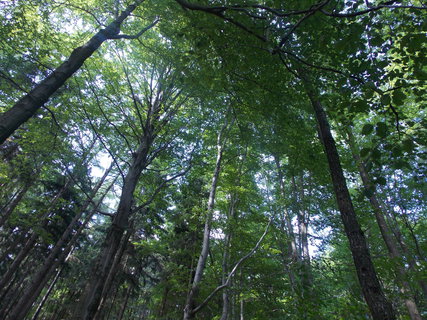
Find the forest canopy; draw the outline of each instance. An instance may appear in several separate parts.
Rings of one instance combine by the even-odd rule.
[[[419,320],[427,317],[427,5],[426,1],[330,0],[234,0],[0,0],[0,320],[120,319],[201,319],[234,320],[240,319]]]

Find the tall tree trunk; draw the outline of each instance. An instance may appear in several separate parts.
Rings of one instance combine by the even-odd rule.
[[[339,156],[326,114],[318,98],[318,94],[302,72],[299,72],[315,113],[319,131],[319,136],[324,148],[326,155],[335,193],[345,232],[349,241],[350,247],[359,281],[363,294],[374,320],[395,320],[396,318],[394,311],[391,304],[386,298],[384,294],[371,258],[365,236],[357,219],[356,215],[343,172]]]
[[[130,287],[126,290],[125,298],[122,305],[120,309],[120,312],[117,318],[118,320],[122,320],[124,315],[127,308],[128,301],[132,290],[132,286],[128,286]]]
[[[43,296],[34,313],[31,319],[32,320],[37,320],[38,316],[39,316],[42,309],[53,289],[63,269],[64,268],[60,268],[56,274],[54,278]]]
[[[137,0],[133,4],[128,6],[116,19],[105,28],[96,33],[89,41],[82,46],[77,48],[73,51],[68,59],[57,68],[45,79],[41,82],[32,90],[18,101],[12,108],[0,115],[0,145],[21,125],[36,113],[49,99],[83,64],[106,40],[116,38],[119,34],[121,25],[126,18],[131,14],[143,0]]]
[[[225,246],[223,255],[222,270],[222,277],[221,282],[223,286],[226,283],[227,279],[228,270],[229,258],[229,248],[231,239],[231,235],[232,234],[228,233],[225,238]],[[222,312],[220,320],[228,320],[229,310],[230,299],[229,294],[229,290],[228,288],[224,288],[222,295]]]
[[[4,251],[2,253],[1,251],[0,262],[0,266],[4,264],[5,265],[7,265],[10,259],[9,257],[12,253],[16,251],[17,248],[23,243],[25,243],[28,238],[32,234],[28,235],[25,231],[21,233],[13,236],[9,236],[6,243],[2,243],[1,242],[0,247],[4,247]]]
[[[364,189],[370,193],[369,200],[374,212],[377,223],[391,259],[396,263],[395,265],[397,281],[401,286],[400,290],[404,300],[405,305],[412,320],[421,320],[421,316],[419,312],[411,291],[411,288],[409,283],[401,253],[399,252],[398,245],[394,239],[391,231],[385,219],[385,213],[376,195],[375,187],[370,178],[367,170],[359,155],[359,151],[351,131],[346,129],[348,143],[353,157],[357,164],[364,188]]]
[[[388,205],[380,199],[378,199],[381,208],[383,208],[383,213],[387,221],[395,240],[396,240],[404,256],[407,260],[409,270],[419,274],[419,261],[422,260],[426,261],[425,257],[421,251],[416,237],[410,224],[403,211],[403,220],[411,235],[415,246],[415,252],[411,252],[407,245],[405,241],[397,220],[397,215],[394,209],[393,205]],[[427,298],[427,282],[423,279],[419,278],[417,281],[421,288],[425,298]],[[388,207],[388,210],[384,209]]]
[[[118,252],[116,255],[107,278],[105,282],[102,294],[102,298],[100,302],[96,313],[93,319],[98,320],[96,319],[102,320],[103,316],[101,311],[105,304],[113,283],[115,275],[116,275],[119,269],[121,260],[126,249],[129,241],[129,239],[132,233],[132,228],[130,228],[122,238]]]
[[[283,260],[285,271],[288,275],[292,291],[296,291],[296,281],[293,266],[298,262],[299,258],[296,241],[295,234],[293,229],[292,220],[290,214],[286,208],[283,208],[282,213],[282,218],[280,226],[282,230],[286,236],[286,249],[284,244],[283,246],[283,241],[279,240],[279,245],[281,248]],[[280,191],[282,198],[286,196],[283,173],[278,155],[274,154],[273,155],[277,169]]]
[[[5,224],[9,217],[22,199],[31,186],[34,180],[30,180],[32,181],[28,181],[14,198],[10,204],[6,207],[2,213],[2,215],[0,218],[0,227],[1,227]]]
[[[236,195],[232,195],[230,201],[230,207],[228,213],[227,221],[228,225],[225,232],[224,247],[222,266],[222,275],[221,284],[225,285],[227,281],[229,271],[230,249],[231,240],[233,235],[231,225],[235,218],[236,207],[238,200]],[[220,320],[227,320],[230,312],[229,307],[230,303],[229,290],[227,286],[223,291],[222,296],[222,312]]]
[[[11,312],[11,319],[16,318],[23,318],[30,310],[34,302],[35,302],[43,288],[59,264],[63,260],[58,257],[63,255],[64,259],[68,253],[65,252],[70,250],[73,244],[78,239],[75,234],[70,240],[69,238],[79,220],[92,202],[94,198],[105,181],[113,165],[111,165],[106,171],[103,176],[97,184],[92,192],[91,196],[84,202],[82,206],[73,218],[51,251],[41,267],[36,272],[33,276],[31,282],[25,290],[20,300],[13,308]],[[89,213],[83,226],[88,222],[92,214]],[[80,227],[76,233],[79,234],[83,229]],[[101,202],[99,201],[95,207],[95,211]],[[68,240],[68,245],[64,248],[67,243]]]
[[[287,210],[283,210],[283,214],[286,225],[287,233],[289,239],[288,243],[291,262],[298,262],[299,256],[297,246],[296,239],[292,223],[292,218]],[[280,190],[282,197],[286,197],[286,193],[284,184],[284,180],[282,169],[280,165],[280,161],[278,155],[273,155],[276,165],[278,175]]]
[[[312,279],[310,261],[309,251],[308,246],[308,213],[305,209],[305,201],[303,181],[303,173],[301,171],[299,185],[296,181],[295,176],[292,176],[291,178],[293,189],[294,206],[296,212],[298,227],[298,240],[299,266],[299,270],[301,281],[301,286],[300,290],[303,298],[305,293],[309,291],[309,287],[310,287],[312,283]]]
[[[5,295],[4,289],[12,278],[13,275],[17,270],[21,264],[28,255],[33,248],[39,236],[39,234],[34,230],[7,270],[0,280],[0,298]],[[48,222],[48,217],[58,201],[62,195],[66,190],[70,183],[69,179],[65,184],[52,200],[48,208],[41,214],[39,218],[42,222],[41,227],[45,227]]]
[[[135,154],[130,168],[124,180],[122,191],[117,211],[115,215],[104,242],[99,256],[92,272],[91,277],[73,315],[74,319],[88,320],[93,318],[97,310],[102,297],[103,290],[113,262],[119,250],[121,241],[124,233],[128,227],[128,223],[134,197],[133,194],[142,171],[147,165],[148,154],[152,141],[152,125],[146,128],[147,134],[143,139]]]
[[[210,235],[212,218],[219,175],[221,170],[221,165],[224,145],[226,140],[223,136],[229,124],[227,120],[226,120],[218,135],[217,142],[217,155],[216,162],[212,179],[205,221],[202,245],[202,249],[198,261],[193,281],[190,289],[188,293],[184,309],[184,320],[189,320],[194,318],[193,310],[195,306],[195,300],[203,274],[209,251],[210,241]]]

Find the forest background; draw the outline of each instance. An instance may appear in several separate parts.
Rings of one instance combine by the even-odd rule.
[[[251,1],[117,0],[0,0],[0,209],[0,319],[331,319],[420,320],[427,317],[427,278],[426,173],[427,5],[424,1],[328,0]]]

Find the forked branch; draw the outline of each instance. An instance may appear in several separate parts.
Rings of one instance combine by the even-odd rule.
[[[256,244],[251,251],[240,259],[234,266],[231,272],[228,274],[227,279],[224,284],[223,284],[219,286],[210,293],[209,295],[200,305],[193,309],[192,313],[194,314],[201,310],[215,295],[217,293],[228,286],[229,286],[231,280],[234,275],[242,263],[249,258],[256,252],[263,240],[267,234],[272,221],[272,219],[270,219],[268,223],[264,232]]]

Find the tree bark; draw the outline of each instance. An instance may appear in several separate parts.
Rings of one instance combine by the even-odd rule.
[[[296,281],[294,271],[292,267],[294,264],[298,262],[299,258],[296,242],[296,239],[292,223],[292,219],[287,209],[285,207],[282,212],[283,216],[281,223],[281,228],[286,234],[287,242],[287,250],[282,250],[284,266],[285,270],[288,275],[292,290],[295,291],[296,287]],[[280,189],[281,196],[284,197],[286,196],[285,188],[283,178],[283,174],[278,155],[273,155],[275,162],[277,170]],[[278,243],[283,247],[285,246]]]
[[[32,320],[37,320],[38,316],[39,316],[42,309],[44,305],[52,291],[63,269],[64,268],[60,268],[49,286],[49,287],[39,303],[35,312],[31,319]]]
[[[2,215],[0,218],[0,227],[2,227],[6,222],[26,193],[29,189],[33,183],[33,179],[32,181],[27,182],[19,192],[13,200],[5,209],[2,213]]]
[[[118,320],[122,320],[124,315],[127,308],[128,301],[132,290],[132,286],[128,286],[130,287],[126,290],[125,299],[120,309],[120,312],[117,318]]]
[[[133,4],[129,5],[116,19],[105,28],[96,33],[89,41],[82,46],[77,48],[73,51],[68,59],[57,68],[45,79],[27,94],[20,99],[12,108],[0,115],[0,145],[18,128],[38,111],[61,86],[77,71],[78,71],[85,61],[108,39],[113,39],[118,36],[120,29],[122,23],[136,8],[143,0],[138,0]]]
[[[29,311],[47,282],[57,267],[61,260],[58,256],[66,256],[65,253],[66,249],[63,249],[67,242],[72,243],[78,239],[74,235],[70,240],[69,238],[79,220],[92,202],[94,198],[105,181],[113,165],[111,165],[106,171],[103,176],[97,184],[92,192],[91,196],[84,202],[82,206],[73,218],[51,251],[41,267],[36,272],[33,276],[31,282],[27,287],[22,295],[20,300],[13,308],[11,312],[11,319],[17,318],[24,318]],[[80,228],[80,232],[75,232],[79,234],[84,229]],[[99,201],[95,208],[101,203]],[[87,216],[91,217],[92,213]],[[87,222],[89,218],[85,218]],[[72,248],[68,245],[70,249]]]
[[[184,320],[189,320],[194,318],[194,314],[193,310],[195,306],[195,300],[203,274],[209,251],[211,225],[216,193],[219,175],[221,170],[221,165],[224,145],[226,140],[223,136],[229,124],[227,120],[217,136],[217,155],[214,173],[212,179],[206,215],[203,236],[202,249],[198,261],[193,281],[189,292],[188,292],[184,310]]]
[[[147,165],[148,154],[152,141],[151,133],[153,128],[147,128],[148,135],[144,137],[134,156],[133,161],[125,178],[117,211],[114,217],[112,224],[109,229],[98,259],[92,272],[91,278],[74,313],[74,319],[88,320],[93,318],[97,310],[102,297],[103,290],[113,262],[119,250],[121,241],[124,233],[128,227],[128,223],[134,197],[133,194],[142,171]]]
[[[359,224],[347,186],[339,156],[326,114],[319,100],[317,92],[313,89],[310,82],[306,79],[304,73],[300,74],[315,113],[319,131],[319,136],[324,148],[326,155],[335,193],[345,232],[349,241],[350,247],[359,281],[363,294],[374,320],[395,320],[396,316],[391,304],[386,298],[384,294],[371,258],[365,236]]]
[[[370,194],[369,199],[371,205],[373,209],[380,232],[385,243],[390,257],[393,261],[396,271],[396,279],[399,284],[400,282],[400,290],[404,299],[404,303],[412,320],[421,320],[421,316],[419,312],[411,291],[410,285],[408,281],[408,277],[404,266],[402,256],[398,248],[398,245],[394,239],[392,233],[385,219],[384,209],[382,207],[376,195],[375,187],[370,178],[367,170],[359,155],[358,149],[352,133],[348,128],[346,130],[348,143],[353,157],[357,164],[364,189]]]
[[[102,294],[102,298],[100,302],[96,313],[93,319],[96,320],[102,320],[101,311],[106,302],[107,297],[110,292],[114,279],[114,278],[117,273],[119,269],[122,258],[128,244],[129,239],[132,233],[132,228],[130,228],[122,238],[118,252],[116,255],[105,283]]]
[[[229,271],[230,250],[230,246],[233,234],[230,226],[228,226],[225,232],[226,232],[224,242],[224,248],[222,266],[222,275],[221,284],[225,285],[227,281],[227,276]],[[223,300],[222,308],[222,312],[220,320],[228,320],[230,300],[228,287],[225,287],[222,294],[222,302]],[[235,194],[231,196],[230,202],[230,206],[227,219],[228,224],[231,225],[231,221],[235,219],[236,206],[238,201],[237,197]]]
[[[35,230],[32,233],[7,270],[0,280],[0,298],[5,295],[4,289],[11,280],[13,275],[17,270],[23,261],[28,255],[33,248],[39,236],[39,235]],[[70,180],[68,180],[58,193],[55,196],[51,202],[48,209],[38,218],[42,221],[41,227],[45,227],[48,222],[48,217],[56,204],[62,195],[68,187],[70,183]]]

